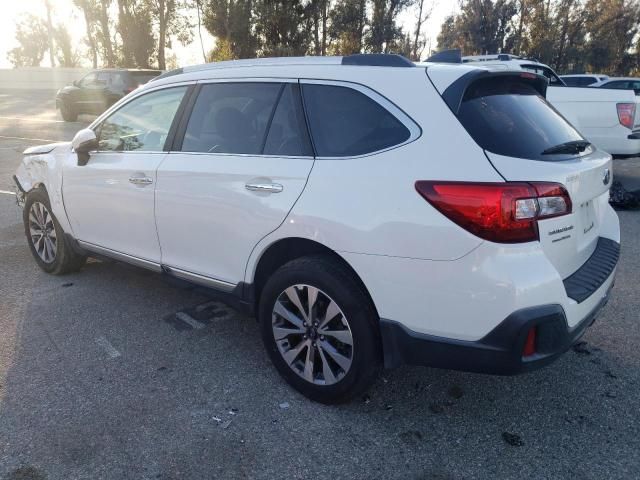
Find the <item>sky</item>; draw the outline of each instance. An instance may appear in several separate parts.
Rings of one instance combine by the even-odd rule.
[[[15,35],[15,27],[24,13],[30,13],[46,19],[46,10],[44,6],[44,0],[0,0],[0,68],[10,68],[11,65],[7,59],[7,52],[16,46]],[[52,20],[54,24],[65,24],[69,30],[76,44],[80,46],[81,51],[85,49],[83,39],[85,32],[84,20],[80,12],[73,7],[72,0],[49,0],[54,14]],[[432,15],[423,28],[427,36],[427,45],[431,44],[432,48],[436,48],[436,38],[444,18],[457,10],[458,0],[426,0],[427,4],[433,1],[434,6]],[[167,58],[172,52],[176,55],[179,66],[202,63],[202,51],[197,33],[193,43],[185,47],[174,41],[174,50],[167,51]],[[413,9],[402,13],[399,19],[401,24],[407,29],[414,29],[416,13]],[[209,51],[215,44],[214,39],[203,29],[203,40],[205,51]],[[42,66],[49,66],[48,54],[46,54]],[[86,67],[91,67],[88,58]]]

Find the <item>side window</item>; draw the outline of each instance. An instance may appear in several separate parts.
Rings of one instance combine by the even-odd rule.
[[[194,152],[249,154],[261,154],[267,128],[283,85],[278,83],[213,83],[202,86],[186,128],[181,151]]]
[[[96,131],[100,151],[162,151],[171,125],[187,87],[174,87],[145,94],[127,103],[103,121]]]
[[[267,155],[296,156],[313,156],[313,152],[309,140],[302,107],[298,84],[286,84],[282,93],[268,132],[263,153]]]
[[[95,72],[91,72],[81,79],[79,83],[81,87],[86,87],[90,85],[95,83],[97,79],[97,75]]]
[[[97,75],[97,80],[96,78],[95,84],[98,86],[107,86],[110,82],[110,78],[111,74],[107,72],[99,72]]]
[[[333,157],[356,156],[377,151],[403,143],[410,138],[410,130],[393,115],[370,97],[352,88],[340,86],[313,84],[303,84],[302,89],[311,132],[317,155],[323,157]]]
[[[610,82],[604,85],[604,88],[615,89],[630,89],[629,82],[625,81],[613,81],[615,82]]]

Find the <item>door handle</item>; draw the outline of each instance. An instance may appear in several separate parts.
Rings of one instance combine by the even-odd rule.
[[[142,185],[140,186],[148,185],[153,183],[153,179],[147,176],[133,176],[129,178],[129,182],[135,185]]]
[[[273,183],[248,183],[244,186],[247,190],[256,192],[275,193],[279,193],[283,191],[283,187],[281,184]]]

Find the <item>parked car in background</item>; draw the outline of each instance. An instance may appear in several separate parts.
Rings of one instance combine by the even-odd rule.
[[[550,83],[546,98],[569,122],[591,142],[610,154],[618,156],[636,156],[640,154],[640,98],[631,91],[604,89],[568,87],[560,77],[548,66],[537,61],[506,54],[461,57],[462,63],[480,65],[493,69],[505,70],[512,69],[544,75]]]
[[[584,87],[589,86],[608,79],[609,78],[607,75],[585,74],[574,74],[570,75],[561,75],[560,77],[568,87]]]
[[[640,78],[628,77],[613,77],[599,82],[595,83],[589,86],[596,88],[610,89],[629,90],[633,90],[636,95],[640,95]]]
[[[127,94],[161,74],[161,70],[111,69],[101,69],[92,71],[79,80],[73,82],[73,84],[62,88],[56,94],[56,108],[60,110],[63,120],[71,122],[76,120],[78,115],[83,113],[92,114],[100,114]]]
[[[565,352],[585,331],[606,302],[615,276],[620,237],[618,218],[608,202],[611,179],[611,156],[591,144],[546,102],[547,81],[543,76],[521,71],[492,71],[470,65],[415,64],[396,55],[354,55],[350,56],[243,60],[188,67],[144,85],[78,133],[72,141],[27,149],[15,177],[28,245],[36,262],[46,273],[59,274],[80,269],[88,255],[106,256],[209,287],[224,300],[257,316],[266,350],[278,371],[292,386],[314,400],[329,403],[344,401],[368,388],[381,368],[404,363],[508,375],[544,366]]]

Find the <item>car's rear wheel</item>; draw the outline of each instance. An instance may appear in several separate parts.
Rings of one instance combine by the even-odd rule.
[[[296,389],[313,400],[328,404],[344,402],[367,389],[375,379],[381,366],[381,351],[377,316],[370,300],[350,271],[339,262],[329,256],[318,255],[293,260],[277,270],[267,282],[262,292],[259,309],[263,340],[271,359],[281,375]]]
[[[52,274],[63,274],[79,270],[85,263],[86,257],[74,251],[68,241],[59,223],[53,214],[47,192],[39,188],[28,193],[23,212],[23,219],[26,235],[32,255],[42,270]]]
[[[67,101],[62,101],[60,105],[60,109],[61,115],[64,121],[69,122],[74,122],[77,120],[78,114],[73,107],[70,106]]]

